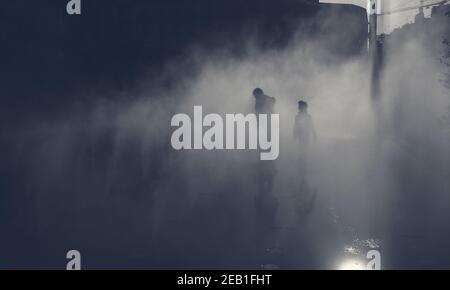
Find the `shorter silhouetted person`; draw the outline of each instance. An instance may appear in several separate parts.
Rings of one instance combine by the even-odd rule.
[[[258,88],[257,88],[253,90],[253,95],[255,98],[255,113],[260,114],[272,114],[274,111],[274,104],[275,106],[276,99],[265,94],[262,89]]]
[[[314,206],[316,196],[315,195],[315,191],[311,185],[310,179],[312,158],[313,151],[316,146],[316,134],[312,118],[308,112],[308,104],[304,101],[298,101],[298,112],[295,118],[294,129],[293,135],[296,145],[296,158],[298,173],[298,178],[299,202],[297,212],[300,215],[306,215],[310,213]]]

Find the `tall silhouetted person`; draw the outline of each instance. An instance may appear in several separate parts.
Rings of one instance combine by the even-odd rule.
[[[264,162],[259,162],[258,167],[258,171],[259,175],[258,179],[259,189],[260,194],[267,195],[272,193],[274,175],[275,171],[274,164],[275,163],[266,161]],[[253,90],[253,95],[255,99],[255,114],[274,114],[274,106],[276,102],[276,99],[265,94],[262,89],[258,88]],[[270,129],[271,125],[269,121],[267,124],[267,132],[271,135]]]

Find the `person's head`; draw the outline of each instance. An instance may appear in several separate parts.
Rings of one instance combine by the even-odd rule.
[[[301,99],[298,103],[298,108],[299,112],[307,112],[308,105],[307,102],[306,102],[302,100]]]
[[[259,88],[255,88],[253,91],[253,96],[255,97],[259,97],[263,95],[264,95],[264,94],[263,90]]]

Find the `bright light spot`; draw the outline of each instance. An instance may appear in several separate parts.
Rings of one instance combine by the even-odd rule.
[[[339,265],[338,270],[366,270],[366,266],[365,263],[359,260],[353,259],[348,259],[344,261]]]

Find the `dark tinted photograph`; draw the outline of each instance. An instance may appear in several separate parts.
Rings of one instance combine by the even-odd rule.
[[[215,285],[268,285],[272,274],[286,270],[450,270],[450,125],[450,0],[13,0],[0,3],[0,270],[163,270],[192,271],[198,275],[179,275],[171,284],[211,287]],[[225,273],[216,279],[201,272],[208,269]],[[242,275],[227,276],[227,271],[242,271]],[[248,271],[258,271],[253,275],[243,275]]]

